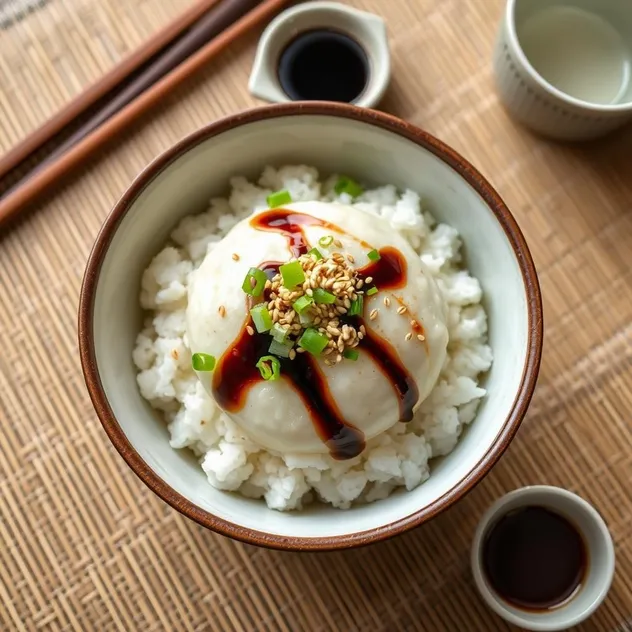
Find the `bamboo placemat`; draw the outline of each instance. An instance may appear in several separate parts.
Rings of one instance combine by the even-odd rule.
[[[5,630],[113,630],[430,631],[505,630],[509,628],[486,609],[475,593],[468,566],[469,545],[478,517],[498,495],[530,482],[557,484],[578,492],[596,505],[610,525],[617,547],[617,575],[607,602],[581,630],[632,630],[632,432],[629,422],[632,405],[632,181],[630,177],[630,130],[590,146],[570,148],[540,140],[512,123],[500,107],[493,88],[489,59],[503,0],[350,0],[350,4],[382,14],[388,20],[393,56],[393,84],[382,107],[427,129],[470,158],[494,183],[524,229],[539,269],[545,301],[545,353],[538,390],[525,423],[506,456],[468,497],[429,524],[395,540],[356,551],[327,554],[283,554],[239,544],[197,527],[157,499],[131,472],[110,445],[88,401],[80,371],[75,330],[78,291],[86,258],[100,225],[115,200],[148,161],[185,134],[218,117],[255,104],[245,89],[257,36],[235,44],[220,60],[176,93],[157,112],[97,159],[0,240],[0,565],[0,629]],[[84,85],[185,6],[164,0],[53,0],[0,34],[0,148],[5,151]]]

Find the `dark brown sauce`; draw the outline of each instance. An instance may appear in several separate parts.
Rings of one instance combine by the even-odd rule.
[[[296,354],[295,360],[280,358],[282,379],[288,380],[301,398],[310,414],[315,430],[334,458],[341,460],[355,457],[364,450],[365,442],[363,433],[345,420],[333,399],[315,359],[307,353]],[[228,412],[237,412],[243,407],[249,388],[262,380],[256,364],[261,357],[269,354],[270,335],[255,333],[254,337],[247,334],[246,325],[252,326],[250,318],[229,349],[220,359],[214,373],[212,387],[217,403]],[[416,382],[404,366],[392,345],[367,328],[367,334],[359,348],[368,354],[391,384],[398,400],[401,422],[412,420],[413,409],[419,398],[419,391]],[[344,233],[337,226],[311,216],[284,209],[271,209],[251,219],[251,225],[257,229],[281,233],[285,236],[292,256],[297,258],[311,249],[302,227],[309,225],[322,225],[333,232]],[[403,255],[395,248],[388,247],[380,250],[381,259],[367,265],[358,272],[364,279],[371,275],[379,289],[402,288],[406,283],[407,266]],[[269,261],[258,265],[270,279],[277,273],[281,263]],[[364,320],[360,317],[348,317],[341,319],[359,329]],[[370,248],[365,242],[359,242],[365,247]]]
[[[365,51],[354,39],[343,33],[326,29],[316,29],[301,33],[292,40],[281,53],[278,65],[278,75],[281,86],[291,100],[322,100],[342,102],[353,102],[364,91],[369,75],[369,63]]]
[[[501,518],[492,528],[483,545],[483,568],[491,585],[501,597],[514,606],[529,610],[546,610],[560,606],[574,596],[581,586],[587,567],[587,555],[584,540],[574,525],[561,515],[540,506],[528,506],[511,512]]]

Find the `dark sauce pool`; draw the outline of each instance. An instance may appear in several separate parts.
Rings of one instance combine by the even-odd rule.
[[[489,582],[495,591],[510,604],[523,609],[541,611],[558,607],[573,597],[581,587],[586,572],[588,560],[585,543],[577,528],[564,517],[548,509],[538,506],[529,506],[515,510],[500,518],[492,528],[483,545],[483,567]]]
[[[314,358],[308,353],[296,354],[295,360],[280,358],[282,379],[289,381],[309,412],[317,434],[328,448],[332,457],[341,460],[353,458],[364,450],[365,440],[363,433],[344,419],[327,386],[326,380]],[[249,388],[262,380],[256,364],[261,357],[269,354],[270,337],[267,333],[250,336],[244,327],[230,348],[220,359],[213,375],[213,393],[219,405],[228,412],[237,412],[243,407]],[[401,421],[407,422],[412,419],[413,409],[419,398],[419,392],[416,382],[404,366],[392,345],[369,329],[361,345],[362,351],[370,356],[374,363],[390,382],[397,397]],[[337,233],[344,233],[337,226],[311,216],[284,209],[274,209],[258,215],[251,220],[251,225],[257,229],[282,233],[286,238],[292,257],[297,257],[308,252],[311,247],[304,234],[303,227],[309,225],[319,225]],[[356,271],[361,278],[373,277],[375,284],[381,289],[396,289],[405,286],[407,277],[407,265],[403,256],[396,248],[388,247],[380,250],[381,258]],[[280,262],[263,262],[259,266],[270,279],[277,273]],[[365,322],[361,317],[344,317],[340,319],[358,328]],[[365,247],[371,247],[364,242],[360,243]]]
[[[364,90],[369,76],[369,63],[365,51],[354,39],[343,33],[326,29],[316,29],[301,33],[292,40],[281,53],[278,65],[278,74],[281,87],[292,100],[322,100],[342,102],[352,102],[358,98]]]

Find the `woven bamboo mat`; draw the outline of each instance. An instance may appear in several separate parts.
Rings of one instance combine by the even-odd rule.
[[[110,445],[89,403],[80,373],[75,330],[78,291],[86,258],[100,225],[115,200],[149,160],[184,135],[219,116],[254,105],[245,88],[257,35],[235,44],[220,60],[176,93],[141,125],[114,144],[0,240],[0,629],[5,630],[111,630],[432,631],[505,630],[509,628],[486,609],[476,595],[468,568],[469,543],[480,514],[499,494],[528,483],[551,483],[575,490],[597,506],[610,525],[617,547],[617,575],[607,602],[581,630],[632,630],[632,431],[629,421],[632,408],[632,189],[629,130],[594,145],[571,149],[536,138],[507,119],[494,93],[489,60],[503,0],[349,0],[351,4],[381,13],[388,20],[393,54],[393,83],[383,108],[424,127],[470,158],[495,184],[523,227],[539,268],[545,302],[546,344],[540,383],[526,422],[504,459],[466,499],[429,524],[395,540],[356,551],[331,554],[283,554],[239,544],[201,529],[158,500],[131,472]],[[65,101],[187,5],[165,0],[51,0],[42,7],[0,33],[0,149],[5,151]]]

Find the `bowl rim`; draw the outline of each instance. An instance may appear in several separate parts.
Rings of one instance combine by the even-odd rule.
[[[541,359],[543,338],[543,318],[541,294],[535,266],[523,235],[507,206],[486,179],[466,160],[451,148],[425,131],[389,114],[341,103],[311,101],[266,105],[230,115],[207,125],[183,138],[156,158],[142,170],[112,209],[102,225],[88,259],[81,288],[78,315],[78,338],[81,364],[88,392],[103,428],[116,449],[136,475],[159,497],[184,515],[210,530],[246,543],[282,550],[305,551],[328,551],[368,545],[403,533],[424,523],[452,505],[479,483],[503,454],[519,428],[535,389]],[[122,220],[140,195],[166,167],[202,142],[237,127],[260,121],[301,115],[326,116],[348,119],[377,127],[413,142],[436,156],[454,170],[480,195],[497,219],[510,243],[520,269],[525,287],[528,316],[527,354],[519,388],[509,413],[492,445],[468,474],[447,492],[430,504],[393,522],[368,530],[340,535],[317,537],[285,536],[243,527],[218,517],[198,506],[177,492],[151,469],[129,441],[115,417],[101,382],[97,365],[93,333],[93,311],[102,265],[112,240]]]

